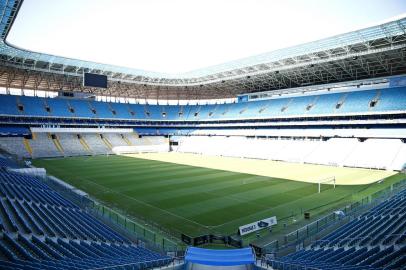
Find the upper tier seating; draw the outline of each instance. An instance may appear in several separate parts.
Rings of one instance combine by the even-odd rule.
[[[0,109],[0,115],[31,116],[77,118],[126,119],[167,120],[204,120],[239,119],[304,116],[334,114],[365,113],[405,110],[406,106],[406,87],[369,90],[316,94],[300,96],[285,96],[273,98],[266,100],[254,101],[231,104],[194,105],[159,105],[137,104],[110,103],[87,100],[60,98],[43,98],[20,96],[0,95],[0,103],[4,105]]]
[[[0,170],[0,269],[91,269],[107,267],[115,267],[128,264],[128,269],[142,269],[162,266],[167,264],[172,260],[168,257],[138,246],[100,222],[72,203],[61,196],[35,177]]]
[[[288,265],[294,265],[294,269],[360,269],[403,269],[406,264],[406,189],[398,194],[373,208],[366,213],[338,229],[305,249],[281,258],[282,259],[269,261],[274,269],[290,269]]]

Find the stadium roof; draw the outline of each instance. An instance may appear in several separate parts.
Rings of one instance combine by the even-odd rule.
[[[169,99],[223,98],[232,97],[242,93],[297,87],[301,86],[371,78],[406,73],[406,17],[401,18],[378,25],[320,40],[266,53],[180,74],[166,74],[81,60],[34,52],[8,44],[6,38],[24,0],[0,0],[0,61],[2,66],[7,68],[7,74],[13,72],[18,74],[14,77],[24,77],[21,71],[29,71],[31,76],[63,76],[63,82],[54,87],[48,82],[50,90],[68,90],[104,94],[98,89],[86,89],[81,86],[81,79],[83,72],[90,72],[108,75],[110,83],[110,95],[144,98]],[[32,88],[38,87],[31,77],[25,79],[25,87]],[[6,82],[1,84],[11,88],[14,83]],[[0,77],[2,81],[9,80],[9,75],[7,79]]]

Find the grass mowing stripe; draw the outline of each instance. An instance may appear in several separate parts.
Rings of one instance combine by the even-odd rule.
[[[334,190],[328,189],[319,194],[317,192],[317,184],[312,184],[301,182],[212,169],[144,159],[118,156],[98,156],[47,160],[34,160],[34,165],[47,168],[49,172],[79,188],[109,205],[122,210],[126,214],[143,217],[159,224],[174,232],[181,232],[192,235],[198,235],[204,233],[233,233],[239,225],[273,215],[280,219],[299,214],[302,209],[312,209],[314,214],[351,200],[353,194],[360,192],[364,195],[381,188],[375,184],[365,190],[365,186],[339,186]],[[321,175],[328,174],[327,169],[323,168]],[[330,172],[334,172],[336,168],[332,168]]]
[[[98,186],[98,187],[107,189],[111,194],[118,194],[122,196],[125,196],[127,199],[135,201],[135,202],[151,208],[153,208],[158,211],[161,211],[169,215],[171,215],[189,222],[194,223],[201,226],[202,224],[199,223],[184,217],[171,212],[161,208],[155,207],[155,206],[138,199],[124,195],[124,194],[116,192],[115,191],[98,184],[90,179],[89,179],[85,177],[80,177],[81,180],[84,180],[88,182],[88,183],[92,183],[94,186]]]
[[[235,175],[223,175],[225,176],[221,176],[214,178],[210,178],[194,180],[192,177],[190,181],[184,183],[168,184],[159,186],[158,188],[156,187],[152,187],[142,188],[138,190],[137,189],[137,193],[143,193],[154,194],[159,193],[166,192],[183,188],[190,187],[196,188],[200,186],[203,186],[208,185],[211,183],[215,183],[219,181],[235,181],[235,177],[243,177],[240,175],[241,176]]]
[[[159,198],[157,202],[160,204],[165,205],[171,204],[172,201],[180,201],[185,204],[196,201],[195,196],[203,194],[200,188],[197,189],[193,187],[191,188],[185,188],[168,192]],[[205,194],[211,194],[218,197],[224,195],[224,196],[234,194],[232,195],[236,195],[242,191],[240,186],[235,186],[234,182],[226,182],[222,181],[215,184],[211,184],[205,187]],[[263,187],[263,181],[257,180],[256,182],[252,182],[244,186],[245,188],[250,190]],[[210,197],[198,199],[202,201],[210,199]],[[259,178],[255,176],[251,178]]]
[[[213,216],[210,219],[217,218],[223,213],[227,213],[230,219],[234,219],[241,215],[242,210],[244,212],[249,208],[253,211],[252,207],[258,211],[269,209],[274,206],[267,203],[261,203],[255,200],[250,200],[242,197],[238,198],[232,195],[221,197],[225,198],[235,201],[231,204],[224,203],[218,204],[218,197],[211,202],[205,201],[204,204],[206,205],[204,210],[193,216],[193,220],[200,222],[201,219],[206,220],[210,218],[207,216],[209,215]],[[308,187],[297,187],[296,188],[284,193],[287,201],[294,201],[295,197],[291,194],[299,193],[303,191],[309,191]],[[198,207],[201,202],[197,203],[198,204],[187,206],[193,209]],[[188,211],[187,207],[182,207],[183,211]],[[314,191],[311,193],[315,193]],[[269,198],[269,196],[266,197]]]
[[[134,196],[148,197],[153,199],[156,198],[156,200],[168,198],[174,198],[178,196],[176,195],[181,195],[188,192],[195,192],[199,190],[200,189],[193,188],[195,187],[182,188],[176,190],[172,190],[164,192],[160,192],[158,196],[151,196],[151,194],[145,193],[145,190],[141,190],[141,188],[150,188],[151,186],[152,185],[147,185],[141,184],[139,188],[136,188],[133,186],[126,191],[126,194]],[[203,179],[207,179],[207,175],[199,175],[201,176],[196,176],[192,178],[187,178],[196,181]],[[161,186],[158,182],[157,184],[153,185],[153,187],[158,188]],[[224,182],[220,182],[219,185],[223,184],[221,185],[227,184],[227,182],[223,183]],[[164,183],[167,184],[167,182]]]
[[[204,195],[202,200],[195,200],[187,202],[181,201],[183,206],[182,209],[183,211],[187,211],[187,207],[188,208],[192,209],[195,214],[195,209],[204,204],[205,207],[200,209],[205,209],[199,211],[200,213],[210,211],[210,212],[216,209],[220,208],[224,208],[227,204],[226,199],[233,207],[237,208],[240,205],[244,204],[245,206],[254,207],[258,207],[259,205],[244,199],[245,198],[238,198],[232,195],[222,196],[220,199],[218,194],[212,192],[206,191],[202,191],[199,195]],[[220,205],[216,203],[219,199],[223,201]]]
[[[188,172],[168,174],[162,175],[164,174],[157,174],[159,175],[154,174],[149,177],[134,177],[136,178],[130,176],[125,180],[118,182],[120,183],[133,185],[135,188],[139,184],[146,186],[150,186],[150,187],[163,185],[173,183],[173,184],[178,183],[185,183],[195,178],[215,175],[219,176],[224,175],[229,175],[225,172],[209,171],[211,172],[196,172],[192,173]]]
[[[297,189],[303,187],[311,187],[311,184],[301,182],[293,181],[286,181],[281,183],[281,182],[274,184],[270,181],[267,181],[262,187],[257,189],[251,190],[244,190],[244,187],[241,187],[241,191],[236,194],[237,196],[242,197],[248,200],[254,200],[263,197],[272,197],[273,195],[288,192],[291,190]],[[315,191],[316,193],[316,188]]]
[[[211,171],[213,172],[207,173],[203,173],[191,174],[189,173],[185,174],[181,174],[179,177],[175,175],[169,174],[171,175],[160,175],[153,178],[139,179],[135,182],[138,187],[147,188],[159,188],[167,186],[171,186],[173,184],[187,184],[194,181],[198,181],[202,178],[209,178],[213,177],[213,178],[226,176],[230,175],[228,173]]]

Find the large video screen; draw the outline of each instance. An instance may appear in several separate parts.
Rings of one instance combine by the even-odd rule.
[[[88,73],[84,73],[83,85],[89,87],[107,88],[107,76],[103,75]]]

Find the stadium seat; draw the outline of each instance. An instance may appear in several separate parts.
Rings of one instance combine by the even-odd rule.
[[[400,269],[404,264],[406,256],[406,246],[397,244],[396,241],[404,237],[406,233],[405,229],[406,209],[403,204],[406,202],[406,188],[399,193],[371,209],[358,218],[350,222],[316,242],[309,247],[276,260],[269,260],[269,264],[276,269],[285,269],[291,265],[299,266],[299,269],[307,269],[309,266],[317,269]],[[401,209],[395,215],[390,214],[392,209]]]
[[[72,203],[63,198],[39,180],[32,176],[6,172],[0,170],[0,227],[3,232],[0,241],[0,264],[2,269],[79,269],[101,267],[128,264],[135,270],[144,266],[157,267],[165,265],[172,261],[169,257],[137,246],[127,239],[112,230],[88,214]]]

